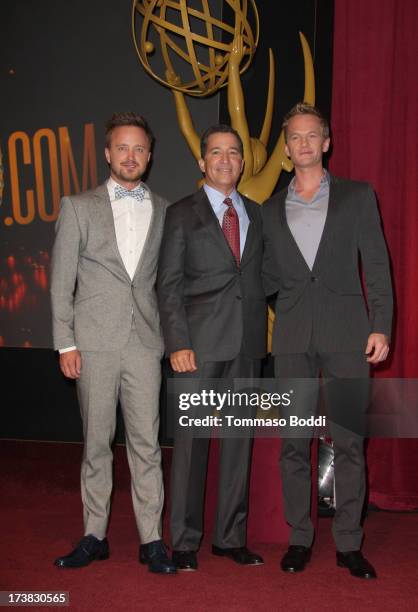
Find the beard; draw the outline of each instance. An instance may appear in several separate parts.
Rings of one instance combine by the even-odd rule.
[[[116,168],[111,166],[111,171],[114,177],[120,181],[132,183],[139,183],[141,179],[143,174],[142,170],[138,165],[134,168],[130,169],[124,168],[123,166]]]

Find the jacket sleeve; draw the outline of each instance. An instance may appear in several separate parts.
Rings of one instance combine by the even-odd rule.
[[[75,346],[74,325],[74,295],[76,284],[80,243],[80,228],[74,207],[70,198],[64,197],[61,202],[61,210],[56,225],[56,236],[52,254],[51,285],[52,320],[54,348],[59,349]]]
[[[370,185],[366,185],[360,213],[359,240],[359,246],[367,289],[367,298],[369,309],[369,315],[372,332],[385,334],[390,338],[392,325],[393,301],[390,267],[388,254],[379,216],[375,195]]]
[[[192,349],[184,302],[184,284],[186,249],[183,219],[177,207],[169,207],[167,211],[159,259],[157,278],[157,292],[159,311],[166,351],[168,355],[176,351],[184,349]]]

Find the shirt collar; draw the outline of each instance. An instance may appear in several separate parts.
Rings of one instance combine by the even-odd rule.
[[[222,204],[227,197],[231,198],[234,206],[240,205],[240,199],[237,190],[235,189],[227,196],[223,193],[210,186],[205,183],[203,187],[207,196],[209,200],[213,206],[218,206]]]
[[[320,182],[320,188],[326,184],[330,185],[330,176],[328,171],[327,171],[324,167],[322,176]],[[294,193],[295,195],[295,185],[296,177],[294,176],[290,182],[288,188],[288,193],[293,195]]]

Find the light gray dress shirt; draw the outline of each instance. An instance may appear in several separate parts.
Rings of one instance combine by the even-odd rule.
[[[329,198],[329,173],[325,170],[318,190],[309,203],[298,195],[295,189],[295,178],[290,182],[285,203],[286,217],[289,228],[308,266],[312,270],[322,235],[327,215]]]

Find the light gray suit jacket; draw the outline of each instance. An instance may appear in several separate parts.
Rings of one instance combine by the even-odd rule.
[[[80,351],[104,351],[117,350],[126,344],[130,333],[133,314],[137,331],[143,344],[151,349],[163,352],[163,345],[155,291],[158,256],[167,205],[167,201],[150,192],[153,211],[150,225],[142,253],[132,281],[126,270],[118,250],[111,204],[105,183],[96,189],[62,199],[60,212],[56,226],[56,236],[52,259],[51,291],[54,347],[58,349],[76,345]]]

